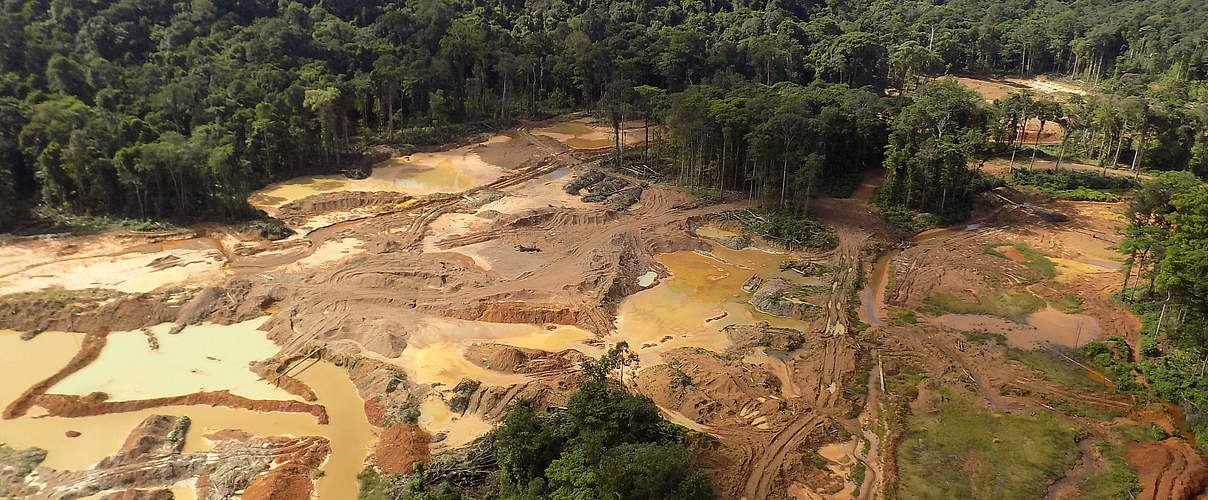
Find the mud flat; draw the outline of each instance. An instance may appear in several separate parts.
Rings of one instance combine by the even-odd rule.
[[[609,148],[614,146],[614,139],[612,127],[591,118],[581,118],[574,120],[562,122],[541,128],[534,129],[532,133],[552,138],[572,148],[585,150]],[[624,125],[623,140],[626,145],[637,144],[644,141],[645,134],[642,122],[636,121],[626,121]],[[652,129],[650,133],[654,134],[656,130]]]
[[[146,243],[124,246],[119,237],[85,237],[89,243],[70,244],[57,250],[63,255],[55,255],[55,244],[45,242],[31,241],[9,246],[0,246],[0,261],[22,263],[21,267],[4,265],[9,271],[0,273],[0,294],[27,292],[53,288],[71,290],[98,288],[130,293],[146,293],[169,285],[186,284],[194,286],[216,283],[225,278],[223,267],[226,262],[225,249],[222,242],[214,238],[190,238],[166,242]],[[95,242],[110,250],[98,253],[90,248]]]
[[[320,194],[344,191],[387,191],[418,195],[437,193],[454,193],[496,180],[505,173],[504,167],[485,161],[474,148],[483,144],[505,142],[506,136],[498,136],[484,143],[441,152],[414,154],[390,159],[375,165],[366,179],[351,179],[341,175],[324,175],[300,177],[270,185],[252,194],[248,199],[252,205],[271,214],[279,207],[289,202]]]
[[[1057,345],[1074,348],[1099,338],[1100,330],[1098,319],[1082,314],[1068,314],[1048,308],[1025,316],[1022,323],[994,316],[971,314],[945,314],[930,320],[936,324],[953,329],[972,332],[988,332],[1004,335],[1009,346],[1021,349],[1033,349],[1050,345]]]

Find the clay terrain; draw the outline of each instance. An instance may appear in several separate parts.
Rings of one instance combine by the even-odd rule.
[[[321,175],[272,184],[249,201],[294,232],[274,241],[247,227],[212,224],[153,233],[111,231],[94,234],[6,238],[0,246],[0,334],[0,360],[13,375],[0,383],[0,497],[43,498],[353,498],[357,476],[367,465],[391,474],[411,474],[414,464],[464,447],[489,431],[522,398],[540,407],[561,405],[578,384],[580,363],[624,340],[640,360],[625,386],[654,400],[670,421],[690,428],[689,443],[721,498],[883,498],[893,488],[909,499],[913,455],[899,455],[919,418],[928,418],[953,399],[1000,419],[1031,419],[1040,411],[1087,431],[1065,444],[1072,457],[1040,485],[1050,498],[1074,498],[1109,462],[1091,445],[1122,425],[1180,425],[1164,411],[1103,387],[1083,368],[1070,364],[1086,383],[1072,383],[1020,360],[1020,351],[1064,363],[1070,348],[1115,336],[1137,343],[1139,321],[1109,297],[1123,282],[1123,257],[1112,250],[1121,220],[1114,204],[1054,201],[1003,187],[988,195],[969,223],[906,238],[882,222],[870,200],[881,178],[874,173],[848,198],[818,198],[809,211],[838,236],[835,249],[786,249],[745,232],[732,215],[756,208],[745,200],[704,201],[671,186],[613,171],[601,164],[613,143],[612,130],[591,119],[564,116],[430,152],[385,160],[364,180]],[[1145,498],[1192,498],[1208,485],[1203,462],[1182,439],[1127,444]],[[647,132],[637,123],[627,123],[625,147],[639,147]]]

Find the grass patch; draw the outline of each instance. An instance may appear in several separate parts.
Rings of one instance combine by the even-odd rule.
[[[1115,202],[1120,201],[1120,197],[1114,194],[1084,187],[1067,190],[1063,190],[1047,191],[1054,197],[1062,200],[1079,201],[1110,202]]]
[[[1009,180],[1010,184],[1035,186],[1051,192],[1074,191],[1081,189],[1092,190],[1118,190],[1131,189],[1137,187],[1138,183],[1130,177],[1115,175],[1109,175],[1105,176],[1100,173],[1066,169],[1020,169],[1015,171]]]
[[[918,319],[915,311],[908,309],[902,308],[896,309],[896,315],[899,320],[905,323],[912,324],[918,323]]]
[[[937,315],[945,313],[966,314],[983,314],[1001,317],[1009,319],[1016,319],[1036,311],[1044,307],[1045,301],[1030,292],[1025,291],[1017,293],[1002,292],[997,294],[978,297],[978,302],[972,304],[961,301],[949,295],[937,292],[930,292],[924,301]]]
[[[927,374],[909,369],[904,369],[896,373],[885,376],[885,381],[886,391],[891,394],[902,396],[907,400],[913,400],[917,395],[917,388],[920,383],[928,377]]]
[[[999,333],[982,330],[980,331],[961,331],[962,334],[970,341],[985,345],[990,345],[1007,346],[1007,340],[1005,335]]]
[[[856,489],[856,491],[859,491],[865,479],[866,473],[866,464],[862,461],[858,461],[853,467],[851,474],[851,478]]]
[[[1047,299],[1048,304],[1055,309],[1063,313],[1070,314],[1077,314],[1083,312],[1083,305],[1084,299],[1080,296],[1074,293],[1069,293],[1060,298],[1051,298]]]
[[[1113,444],[1107,441],[1098,441],[1095,446],[1103,458],[1104,465],[1084,481],[1080,488],[1083,498],[1110,499],[1125,500],[1135,498],[1142,488],[1137,481],[1136,471],[1124,458],[1122,446]]]
[[[1020,362],[1043,373],[1046,380],[1065,386],[1071,386],[1095,392],[1107,392],[1108,388],[1089,377],[1084,369],[1045,350],[1024,350],[1010,347],[1006,352],[1007,358]]]
[[[983,248],[983,253],[993,256],[1005,259],[1008,259],[1008,256],[997,249],[998,246],[1003,246],[1003,244],[988,244]]]
[[[912,415],[907,421],[907,431],[900,445],[898,459],[900,473],[899,498],[967,498],[1032,499],[1044,497],[1048,484],[1069,469],[1080,456],[1076,443],[1078,430],[1067,421],[1047,412],[1037,412],[1033,418],[1010,415],[996,416],[953,391],[944,389],[947,400],[939,405],[937,412],[925,415]]]
[[[1056,277],[1056,264],[1052,261],[1043,253],[1032,249],[1021,243],[1004,243],[987,245],[984,252],[1001,258],[1009,258],[1007,254],[997,249],[1006,246],[1012,247],[1022,255],[1023,259],[1022,264],[1040,273],[1047,278],[1052,278]]]

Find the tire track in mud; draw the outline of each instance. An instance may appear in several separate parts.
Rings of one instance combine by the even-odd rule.
[[[771,441],[756,455],[747,475],[747,480],[741,498],[747,500],[760,500],[768,498],[772,484],[780,474],[786,457],[821,421],[821,417],[816,414],[812,414],[795,421],[776,434]]]

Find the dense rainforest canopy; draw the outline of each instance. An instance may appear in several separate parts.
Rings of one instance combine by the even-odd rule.
[[[1028,0],[984,1],[754,0],[537,0],[299,1],[3,0],[0,9],[0,227],[60,212],[138,218],[241,217],[249,215],[246,194],[270,181],[306,172],[337,171],[369,143],[439,144],[474,126],[490,126],[577,109],[602,110],[602,116],[660,121],[669,125],[666,164],[679,182],[745,190],[799,212],[814,191],[844,192],[864,168],[887,165],[891,182],[883,199],[919,210],[958,214],[969,197],[969,157],[986,152],[984,137],[996,137],[994,148],[1010,147],[1021,116],[1063,121],[1077,139],[1070,152],[1104,162],[1131,161],[1150,169],[1208,171],[1204,77],[1208,76],[1208,14],[1199,0]],[[1008,100],[989,106],[951,86],[924,83],[933,77],[953,73],[1053,73],[1079,79],[1107,94],[1049,111]],[[961,116],[940,126],[926,123],[939,108]]]

